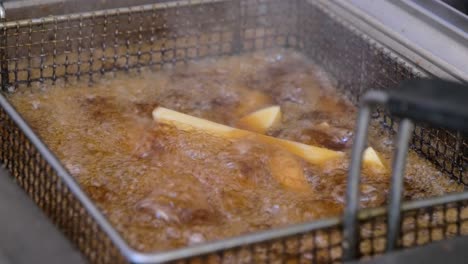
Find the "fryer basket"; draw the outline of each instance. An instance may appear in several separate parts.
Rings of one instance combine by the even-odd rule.
[[[332,76],[339,90],[357,104],[362,94],[369,89],[390,89],[404,80],[427,75],[425,71],[406,61],[350,24],[319,1],[303,0],[180,0],[156,4],[0,23],[0,80],[4,95],[0,96],[0,160],[17,182],[45,213],[92,263],[123,263],[127,262],[148,263],[174,261],[182,263],[261,263],[266,262],[311,263],[334,263],[343,261],[342,239],[343,227],[341,218],[332,218],[228,239],[166,252],[145,253],[132,250],[95,206],[57,159],[9,103],[6,97],[18,89],[38,89],[43,85],[53,85],[59,82],[87,82],[91,84],[103,75],[137,71],[144,67],[158,69],[175,66],[206,57],[224,56],[276,47],[291,48],[304,53]],[[404,203],[402,207],[402,217],[398,247],[407,248],[468,233],[468,193],[463,193]],[[468,184],[467,164],[468,154],[467,139],[460,133],[429,127],[418,123],[413,134],[411,147],[432,162],[448,176],[464,184]],[[359,257],[364,257],[384,253],[386,236],[386,211],[383,207],[360,211]],[[392,131],[396,131],[398,123],[383,111],[379,109],[373,117]]]

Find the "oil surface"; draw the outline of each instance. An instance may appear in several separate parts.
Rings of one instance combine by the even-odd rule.
[[[138,74],[122,74],[104,77],[91,87],[85,82],[23,89],[12,95],[9,99],[61,161],[132,247],[144,251],[165,250],[184,246],[336,215],[342,212],[343,208],[347,169],[357,109],[344,98],[340,97],[327,77],[320,69],[298,54],[290,51],[277,50],[239,56],[205,60],[174,69],[158,71],[146,70]],[[250,112],[275,104],[280,105],[283,113],[281,124],[266,133],[273,136],[346,152],[346,159],[321,166],[313,166],[283,150],[257,142],[253,137],[232,140],[215,137],[202,133],[186,132],[152,121],[151,112],[157,106],[161,106],[235,127],[238,120]],[[405,199],[413,199],[460,191],[464,188],[449,180],[425,160],[410,152],[405,181]],[[285,188],[272,177],[270,161],[278,157],[300,164],[309,183],[307,189],[301,192]],[[364,171],[361,204],[366,207],[378,206],[386,203],[389,174]],[[374,125],[370,132],[369,144],[381,154],[385,164],[389,168],[393,138],[385,131]]]

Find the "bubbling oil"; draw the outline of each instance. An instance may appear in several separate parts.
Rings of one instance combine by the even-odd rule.
[[[357,109],[347,100],[339,95],[326,75],[319,68],[297,53],[285,49],[237,56],[203,60],[169,70],[153,71],[149,69],[134,73],[105,76],[90,88],[87,83],[61,84],[19,90],[9,98],[14,105],[75,178],[131,246],[140,251],[166,250],[296,223],[338,215],[343,211],[347,169]],[[267,132],[268,135],[342,151],[348,156],[344,161],[330,163],[323,167],[313,166],[287,152],[258,142],[254,138],[230,139],[216,137],[200,132],[184,132],[170,126],[159,124],[152,119],[151,112],[157,105],[231,126],[248,113],[270,105],[280,105],[283,115],[281,124]],[[425,197],[463,190],[461,186],[449,180],[429,163],[411,152],[405,179],[405,199]],[[273,179],[268,163],[278,153],[300,162],[309,184],[306,190],[299,192],[285,188]],[[364,172],[363,179],[361,205],[367,207],[385,204],[389,176]],[[380,153],[385,163],[389,166],[392,149],[392,136],[375,124],[370,131],[370,144]]]

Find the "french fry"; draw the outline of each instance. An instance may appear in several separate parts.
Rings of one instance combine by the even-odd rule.
[[[272,137],[220,124],[200,118],[195,117],[162,107],[157,107],[153,112],[153,117],[155,121],[175,126],[178,129],[186,131],[199,130],[212,135],[228,138],[239,138],[251,135],[255,136],[258,140],[268,144],[279,146],[285,150],[299,157],[312,164],[321,165],[327,161],[344,157],[344,153],[323,148],[308,145],[296,142]],[[303,171],[301,164],[294,157],[281,154],[278,152],[270,158],[270,167],[273,177],[281,184],[288,188],[298,191],[309,189],[309,185]],[[365,150],[363,160],[364,165],[376,170],[383,171],[386,169],[384,165],[373,148],[370,147]]]
[[[368,147],[364,152],[363,157],[364,166],[370,167],[372,169],[382,172],[386,171],[386,167],[385,166],[382,162],[377,153],[372,147]]]
[[[216,123],[205,119],[195,117],[162,107],[157,107],[152,111],[153,119],[162,123],[172,125],[181,130],[187,131],[196,130],[200,130],[212,135],[224,137],[233,137],[238,136],[240,137],[245,135],[248,133],[240,133],[241,131],[235,128],[228,126]]]
[[[339,158],[344,157],[344,153],[339,151],[335,151],[324,148],[308,145],[297,142],[281,139],[263,135],[257,135],[257,138],[261,141],[270,144],[280,146],[295,155],[302,158],[308,162],[312,164],[318,165],[322,165],[326,161]]]
[[[256,111],[240,119],[238,123],[239,127],[244,129],[262,134],[264,134],[267,130],[276,125],[281,121],[281,111],[280,106],[271,106]]]
[[[270,144],[280,146],[293,154],[302,158],[312,164],[320,165],[328,160],[343,157],[345,153],[308,145],[292,141],[280,139],[240,129],[235,128],[185,114],[162,107],[157,107],[153,112],[153,118],[158,122],[175,126],[176,127],[181,130],[189,131],[194,130],[200,130],[212,135],[230,138],[238,138],[250,135],[254,135],[261,141]]]

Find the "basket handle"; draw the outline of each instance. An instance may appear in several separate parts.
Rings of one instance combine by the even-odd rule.
[[[460,83],[438,79],[413,79],[402,83],[399,89],[395,89],[388,92],[389,97],[387,105],[391,114],[400,117],[406,118],[431,124],[435,126],[456,130],[468,133],[468,87]]]
[[[344,234],[343,245],[345,261],[352,260],[357,257],[359,242],[358,212],[359,208],[359,189],[361,173],[362,156],[367,143],[367,132],[370,119],[371,110],[378,105],[386,105],[391,114],[402,118],[399,127],[397,143],[392,166],[390,201],[388,207],[388,222],[386,250],[391,251],[396,247],[400,231],[401,205],[403,186],[403,179],[409,142],[413,131],[413,124],[412,120],[425,122],[437,126],[461,131],[467,134],[468,130],[468,88],[454,82],[436,79],[415,79],[401,83],[399,88],[389,92],[377,91],[371,91],[364,95],[358,117],[355,140],[353,146],[348,178],[347,194],[346,198],[347,203],[344,214]]]

